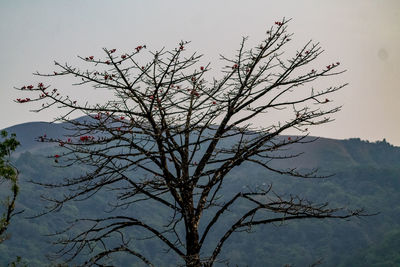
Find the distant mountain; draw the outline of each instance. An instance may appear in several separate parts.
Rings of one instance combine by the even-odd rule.
[[[316,139],[316,141],[305,144],[296,144],[284,153],[289,154],[304,153],[303,155],[294,159],[282,161],[282,166],[289,164],[298,165],[304,168],[312,168],[324,165],[328,162],[334,166],[351,166],[363,164],[378,166],[395,164],[400,162],[400,147],[396,147],[386,142],[385,140],[372,143],[355,138],[344,140],[310,137],[306,140],[312,140]],[[37,137],[45,135],[52,138],[62,138],[70,133],[68,129],[68,124],[64,123],[30,122],[6,128],[5,130],[11,133],[16,133],[21,145],[16,152],[40,150],[44,148],[45,144],[38,142]],[[76,119],[80,121],[89,121],[92,119],[86,116]],[[281,166],[278,162],[277,166]]]
[[[331,220],[321,221],[314,220],[262,226],[254,229],[256,233],[240,233],[233,235],[222,251],[222,259],[229,261],[230,266],[282,266],[286,264],[293,266],[309,266],[321,259],[323,266],[400,266],[400,244],[398,240],[400,229],[400,149],[389,144],[384,141],[371,143],[359,139],[339,140],[320,138],[314,142],[302,145],[298,144],[283,153],[305,153],[296,159],[279,161],[275,165],[284,168],[294,167],[307,168],[319,167],[322,172],[336,174],[330,179],[298,179],[267,172],[259,167],[251,164],[243,164],[236,169],[223,186],[222,195],[236,192],[245,186],[253,187],[271,183],[276,193],[299,195],[319,203],[328,202],[333,206],[356,208],[364,207],[368,213],[379,213],[379,215],[346,221]],[[108,191],[100,192],[88,201],[71,202],[59,212],[35,219],[24,218],[40,212],[46,204],[39,197],[43,194],[63,194],[67,191],[58,190],[53,192],[28,182],[30,180],[49,182],[79,174],[86,170],[77,166],[67,169],[54,168],[54,160],[45,156],[54,152],[58,147],[50,148],[46,144],[34,141],[36,137],[45,134],[49,137],[61,137],[67,133],[64,124],[33,122],[14,126],[6,129],[17,134],[17,138],[22,144],[16,155],[15,164],[20,171],[21,191],[18,201],[18,208],[26,211],[14,219],[10,227],[11,238],[0,245],[0,266],[4,266],[17,256],[21,256],[29,266],[48,266],[49,262],[44,255],[56,249],[48,243],[51,237],[44,236],[58,230],[78,216],[100,216],[105,214],[104,209],[114,197]],[[173,255],[163,253],[163,247],[157,242],[139,241],[137,248],[146,256],[153,260],[156,266],[175,266],[179,263]],[[111,263],[116,266],[138,266],[134,259],[122,256]],[[146,206],[145,211],[151,210],[151,215],[156,223],[163,218],[163,211],[160,207]],[[140,216],[148,216],[142,209],[137,210],[130,206],[125,212],[134,212]],[[222,224],[210,235],[216,239],[224,228]],[[227,266],[223,262],[215,266]],[[1,197],[5,190],[0,190]],[[233,208],[233,216],[237,211]]]

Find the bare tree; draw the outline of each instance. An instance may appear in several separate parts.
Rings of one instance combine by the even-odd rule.
[[[257,164],[269,171],[301,178],[321,178],[316,169],[304,173],[295,168],[283,169],[274,168],[271,162],[297,156],[283,153],[283,149],[293,144],[309,142],[308,127],[331,122],[330,116],[341,109],[333,106],[328,96],[342,88],[347,84],[320,89],[311,88],[315,80],[340,74],[339,62],[330,63],[322,68],[310,67],[323,52],[318,43],[308,42],[292,55],[283,53],[285,45],[291,41],[292,35],[287,32],[287,20],[276,22],[266,33],[265,39],[256,47],[248,50],[244,37],[234,58],[220,56],[225,65],[220,78],[207,82],[205,78],[211,65],[200,66],[201,55],[186,53],[187,42],[181,42],[175,49],[150,52],[151,60],[143,64],[142,50],[147,48],[141,44],[131,52],[119,54],[115,49],[104,49],[105,58],[79,57],[88,67],[85,71],[67,64],[55,63],[59,70],[51,74],[35,73],[40,76],[54,78],[69,76],[77,79],[76,85],[114,92],[114,98],[104,103],[82,103],[40,82],[37,86],[25,86],[16,89],[40,93],[38,97],[17,99],[21,103],[37,101],[44,102],[37,112],[54,106],[67,111],[55,121],[70,123],[71,136],[57,139],[41,136],[39,141],[59,143],[64,152],[54,156],[59,165],[87,164],[91,171],[80,176],[67,178],[58,184],[43,184],[54,188],[65,187],[70,189],[70,194],[59,199],[49,198],[53,205],[49,211],[58,210],[66,202],[90,197],[99,191],[110,189],[115,196],[113,213],[106,217],[77,219],[76,223],[85,222],[86,229],[60,241],[64,245],[62,253],[71,253],[71,259],[83,251],[98,251],[83,265],[101,265],[101,261],[115,253],[127,253],[152,267],[151,259],[133,248],[127,229],[139,228],[164,244],[171,252],[176,253],[187,266],[212,266],[216,261],[226,240],[235,232],[249,229],[257,225],[312,218],[345,218],[362,215],[360,210],[352,211],[330,207],[326,204],[314,204],[299,197],[283,197],[272,192],[270,186],[244,189],[228,198],[218,194],[231,173],[238,166],[246,162]],[[210,252],[206,256],[204,245],[212,230],[237,202],[247,202],[249,208],[221,233],[216,243],[207,245]],[[136,216],[141,202],[154,202],[163,206],[170,216],[165,218],[165,224],[157,225]],[[268,125],[256,128],[252,124],[256,118],[264,118]],[[281,136],[288,129],[298,129],[299,136]],[[77,112],[89,116],[86,120],[70,119]],[[112,237],[119,237],[119,245],[111,245],[106,241]],[[128,207],[130,211],[118,214],[118,210]]]

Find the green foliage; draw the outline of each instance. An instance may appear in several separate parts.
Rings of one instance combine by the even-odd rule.
[[[9,184],[11,188],[12,196],[7,196],[3,204],[5,209],[0,219],[0,243],[6,239],[5,232],[8,227],[15,208],[15,201],[19,190],[18,183],[18,173],[9,160],[11,154],[17,147],[20,143],[15,139],[16,135],[12,133],[9,139],[8,137],[8,133],[4,130],[0,132],[2,140],[0,143],[0,182],[5,182]]]
[[[16,172],[14,168],[12,166],[9,161],[9,158],[11,154],[11,152],[15,151],[15,150],[20,143],[15,139],[16,135],[12,133],[10,138],[7,138],[8,134],[5,130],[1,131],[1,135],[2,139],[4,139],[0,144],[0,178],[3,179],[10,180],[15,182],[17,178],[16,177]]]
[[[338,166],[332,169],[328,161],[320,167],[336,173],[333,178],[322,180],[298,180],[271,173],[267,175],[254,165],[243,165],[224,183],[223,196],[239,190],[245,185],[252,187],[267,185],[272,183],[276,192],[303,196],[318,202],[329,202],[335,205],[352,208],[364,206],[370,213],[380,213],[375,216],[343,222],[333,221],[317,222],[309,221],[262,226],[251,230],[250,238],[246,232],[234,235],[223,251],[222,258],[234,266],[282,266],[287,263],[296,266],[309,266],[322,258],[323,266],[394,266],[398,265],[400,221],[400,195],[396,192],[400,191],[400,166],[396,164],[380,167],[373,163],[367,164],[360,158],[351,166]],[[24,219],[16,221],[10,227],[14,237],[5,244],[0,244],[0,265],[21,254],[29,266],[49,266],[50,262],[46,259],[45,255],[56,250],[49,243],[50,238],[45,236],[59,230],[78,217],[95,217],[103,214],[106,203],[114,201],[106,190],[87,202],[75,202],[65,206],[60,212],[35,219]],[[21,194],[19,198],[19,208],[25,209],[28,216],[38,214],[46,203],[40,201],[40,195],[49,194],[48,189],[26,182],[31,179],[38,182],[55,181],[84,172],[85,169],[74,166],[70,168],[59,168],[51,157],[25,152],[20,155],[15,164],[21,172]],[[135,248],[149,256],[156,266],[176,266],[179,262],[170,254],[164,254],[165,247],[154,241],[149,240],[135,243]],[[139,216],[152,216],[154,224],[162,223],[165,215],[162,208],[149,204],[141,209],[144,214],[130,206],[125,212],[137,212]],[[109,263],[115,266],[141,266],[122,254]],[[228,218],[212,233],[209,244],[215,241],[222,234],[223,224],[229,222]],[[230,211],[233,216],[248,208],[240,203]],[[132,232],[128,235],[133,238],[144,238],[140,232]],[[386,152],[388,157],[395,156],[399,149],[394,152]],[[330,161],[343,162],[340,155]],[[49,155],[55,154],[56,150],[48,150]],[[363,148],[354,145],[352,151]],[[224,266],[223,261],[216,266]],[[373,147],[378,144],[368,144]]]
[[[304,166],[315,165],[328,172],[337,174],[329,179],[300,180],[272,173],[266,174],[262,169],[250,164],[241,165],[223,184],[222,197],[241,190],[243,186],[253,187],[272,185],[275,192],[288,195],[299,195],[319,203],[329,202],[334,206],[349,208],[365,207],[368,213],[380,213],[375,216],[347,221],[312,221],[294,222],[262,226],[251,229],[250,233],[245,232],[234,234],[223,250],[221,257],[232,266],[281,266],[288,264],[295,266],[309,266],[321,259],[323,266],[399,266],[400,234],[400,149],[382,142],[370,143],[355,139],[342,141],[322,139],[301,149],[306,151],[305,155],[289,166]],[[107,203],[113,202],[112,194],[105,190],[88,201],[76,201],[64,206],[60,212],[33,219],[20,218],[11,223],[8,230],[14,237],[0,245],[0,266],[5,266],[20,254],[27,266],[55,266],[63,260],[49,261],[45,256],[57,250],[49,242],[55,238],[46,236],[62,229],[77,217],[99,217],[105,214]],[[19,178],[21,189],[16,207],[25,210],[26,216],[38,215],[47,203],[42,201],[40,196],[53,194],[46,188],[26,181],[32,180],[38,182],[54,182],[84,173],[85,169],[79,166],[61,169],[51,156],[59,152],[57,148],[46,148],[46,150],[22,153],[12,162],[21,174]],[[135,243],[135,249],[152,259],[155,266],[175,266],[179,263],[172,253],[165,253],[165,247],[153,240],[148,240],[141,232],[128,232],[129,237],[139,241]],[[162,224],[167,215],[162,208],[149,203],[136,210],[134,205],[126,209],[127,213],[134,212],[139,217],[150,216],[154,224]],[[136,261],[119,253],[117,258],[109,262],[112,266],[139,266]],[[224,225],[233,220],[227,216],[211,234],[208,244],[215,242],[223,233]],[[234,216],[247,209],[242,202],[231,209],[230,216]],[[4,196],[9,190],[3,186],[0,190],[0,197]],[[225,262],[220,262],[215,266],[225,266]],[[60,190],[58,194],[66,194],[69,192]]]

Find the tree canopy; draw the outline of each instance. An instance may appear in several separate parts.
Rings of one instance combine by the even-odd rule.
[[[88,171],[76,177],[67,177],[62,181],[42,185],[53,188],[67,187],[70,194],[48,199],[52,204],[47,212],[59,210],[68,201],[81,201],[94,196],[97,192],[107,190],[114,196],[108,214],[94,218],[79,218],[69,229],[69,235],[60,240],[62,255],[69,255],[71,259],[79,254],[89,252],[91,256],[83,265],[96,265],[116,253],[128,253],[151,267],[151,259],[143,255],[134,245],[150,238],[159,239],[169,251],[178,255],[187,266],[212,266],[216,261],[226,240],[235,232],[248,230],[257,225],[312,218],[345,218],[362,215],[360,210],[351,211],[329,207],[327,203],[315,204],[299,196],[284,196],[276,194],[268,184],[254,188],[246,187],[230,196],[219,194],[224,182],[229,182],[229,174],[242,164],[248,162],[262,166],[268,175],[270,171],[299,178],[325,178],[316,169],[278,168],[274,162],[299,156],[286,151],[291,145],[311,142],[313,138],[308,137],[310,127],[327,123],[332,120],[330,116],[339,111],[340,107],[333,105],[330,95],[344,87],[345,83],[326,88],[315,89],[315,80],[342,74],[339,62],[330,63],[321,68],[312,65],[323,51],[319,44],[311,41],[289,55],[284,49],[292,39],[292,34],[287,32],[287,20],[275,22],[258,46],[247,48],[247,38],[243,38],[235,57],[220,56],[225,64],[221,71],[222,77],[207,81],[207,74],[211,69],[211,64],[200,64],[202,55],[187,52],[188,42],[180,42],[175,49],[151,52],[149,61],[142,55],[147,45],[139,45],[131,51],[119,53],[116,49],[104,49],[105,58],[96,58],[91,55],[79,58],[89,67],[82,70],[69,64],[55,62],[57,69],[52,74],[35,73],[44,78],[62,78],[66,76],[76,79],[74,86],[111,91],[114,97],[103,103],[79,100],[79,95],[65,95],[62,89],[54,88],[42,82],[17,88],[22,91],[37,94],[33,97],[17,98],[18,103],[42,102],[36,112],[55,107],[65,111],[56,121],[69,123],[70,136],[55,138],[44,135],[37,139],[42,142],[56,143],[63,149],[63,153],[52,155],[59,167],[79,164],[88,166]],[[215,225],[233,208],[243,202],[250,204],[249,208],[229,223],[213,245],[206,242]],[[135,210],[145,207],[145,202],[163,206],[166,213],[164,223],[160,225],[152,224],[152,215],[137,216]],[[128,231],[138,228],[148,233],[145,237],[134,237]],[[72,114],[85,114],[91,119],[73,120]],[[263,118],[265,124],[261,127],[254,127],[255,118]],[[286,131],[296,129],[300,135],[282,136]],[[77,233],[70,229],[79,224],[87,227]]]

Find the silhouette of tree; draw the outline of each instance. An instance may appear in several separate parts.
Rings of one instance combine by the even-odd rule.
[[[70,195],[47,199],[53,203],[48,212],[60,209],[68,201],[90,198],[98,192],[106,190],[115,197],[111,212],[105,217],[77,219],[76,224],[86,225],[86,229],[59,241],[64,245],[61,255],[72,253],[70,259],[83,252],[94,252],[84,265],[100,264],[106,257],[123,252],[134,256],[147,265],[152,266],[151,259],[133,246],[136,241],[127,234],[127,229],[139,228],[164,244],[167,249],[179,256],[186,266],[212,266],[216,261],[226,240],[237,231],[249,230],[257,225],[312,218],[345,218],[362,215],[361,210],[349,211],[339,208],[331,208],[326,204],[315,204],[297,196],[284,197],[273,193],[272,186],[245,188],[229,197],[218,195],[224,183],[229,182],[229,174],[246,161],[261,166],[268,171],[300,178],[323,178],[315,169],[304,173],[295,168],[281,169],[274,167],[273,162],[298,156],[284,152],[290,145],[310,142],[309,127],[331,122],[331,115],[341,110],[328,97],[347,84],[313,90],[314,81],[343,73],[338,62],[326,64],[323,68],[310,67],[323,52],[318,43],[309,42],[291,55],[283,51],[293,36],[287,32],[287,20],[276,22],[266,33],[265,39],[255,48],[247,48],[247,38],[243,38],[235,57],[220,56],[225,64],[221,76],[207,83],[206,78],[211,69],[210,64],[200,65],[201,55],[186,52],[189,42],[180,42],[176,48],[169,51],[164,49],[143,55],[146,45],[139,45],[133,51],[119,54],[116,49],[104,49],[105,59],[92,56],[78,57],[89,67],[83,71],[71,65],[54,62],[59,69],[51,74],[35,73],[42,77],[57,78],[67,76],[77,79],[76,87],[93,87],[97,94],[104,90],[113,92],[115,97],[103,103],[93,103],[68,95],[43,83],[21,87],[16,89],[40,93],[38,97],[17,99],[21,103],[41,101],[42,105],[37,112],[53,107],[66,111],[55,121],[68,122],[71,135],[61,138],[39,137],[39,141],[56,143],[64,149],[54,157],[59,166],[86,165],[91,170],[78,177],[69,177],[59,183],[42,184],[54,188],[65,187],[70,189]],[[214,228],[237,203],[247,203],[250,208],[241,214],[218,236],[216,244],[208,244],[207,253],[204,245]],[[144,202],[161,204],[168,215],[160,225],[138,214]],[[299,135],[290,137],[281,135],[289,129],[298,129]],[[88,119],[72,119],[72,114],[86,114]],[[263,127],[254,127],[254,121],[263,118]],[[148,63],[142,63],[150,56]]]

